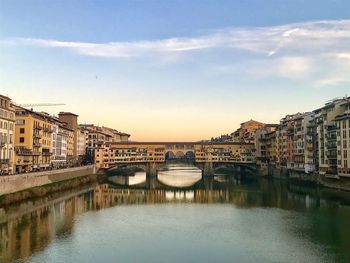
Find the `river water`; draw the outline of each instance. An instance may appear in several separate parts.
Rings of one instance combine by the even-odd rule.
[[[12,206],[0,208],[0,262],[299,262],[350,262],[350,193],[290,184],[281,181],[241,177],[237,175],[202,178],[200,171],[192,167],[175,165],[160,173],[157,178],[147,178],[143,172],[129,177],[111,177],[105,183],[84,186],[77,189],[54,194],[47,197],[28,201]]]

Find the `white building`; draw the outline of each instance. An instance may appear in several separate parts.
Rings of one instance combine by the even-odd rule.
[[[11,99],[5,96],[0,95],[0,174],[14,174],[14,138],[15,116],[15,111],[11,104]]]
[[[67,128],[66,130],[61,122],[57,122],[53,125],[52,142],[51,167],[56,168],[65,167],[67,164],[67,141],[68,133]]]

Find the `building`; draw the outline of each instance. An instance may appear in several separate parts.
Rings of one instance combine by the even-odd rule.
[[[56,120],[53,125],[52,142],[51,168],[61,168],[66,166],[67,164],[67,148],[68,132],[66,128],[65,130],[64,124],[57,119]]]
[[[15,121],[15,110],[11,102],[11,99],[5,96],[0,95],[0,175],[5,174],[14,174],[14,143]]]
[[[278,126],[278,124],[266,124],[265,126],[256,130],[255,135],[255,144],[256,154],[257,164],[261,165],[263,164],[274,163],[276,160],[276,130]]]
[[[48,114],[35,112],[34,111],[17,106],[15,106],[15,115],[16,119],[15,132],[15,168],[16,172],[24,172],[47,169],[51,166],[52,138],[53,128],[53,120]]]
[[[317,159],[320,174],[331,176],[331,175],[336,176],[337,174],[338,163],[337,160],[337,148],[341,146],[337,146],[337,134],[336,117],[343,115],[345,110],[344,103],[350,99],[348,98],[343,99],[336,99],[325,104],[325,106],[321,108],[314,110],[317,139],[318,154]]]
[[[249,121],[241,123],[240,128],[235,131],[231,135],[233,142],[246,143],[255,143],[255,134],[257,130],[264,127],[266,125],[263,123],[252,120],[249,120]]]
[[[302,171],[306,173],[315,172],[315,166],[313,152],[314,150],[312,133],[310,133],[310,129],[312,125],[314,117],[313,113],[307,112],[309,113],[298,114],[294,116],[293,123],[294,127],[293,144],[293,161],[291,164],[291,169],[296,170]]]
[[[75,140],[77,139],[76,132],[72,129],[68,128],[67,125],[64,125],[64,129],[67,134],[67,165],[70,166],[74,166],[78,164],[78,159],[76,150],[77,148],[77,144]]]
[[[338,176],[350,177],[350,98],[346,98],[340,105],[342,114],[336,116],[335,120],[337,129],[337,172]]]
[[[87,162],[89,162],[93,163],[95,159],[95,149],[101,145],[106,143],[115,142],[127,142],[129,139],[130,135],[126,133],[120,132],[114,129],[102,126],[97,126],[93,124],[80,124],[80,128],[86,131],[87,133],[86,152]]]
[[[64,123],[66,123],[66,127],[68,131],[69,135],[67,141],[67,161],[70,165],[74,165],[78,164],[79,160],[78,155],[78,138],[80,131],[78,123],[78,115],[75,114],[70,112],[60,112],[58,116],[59,120]]]
[[[77,135],[77,147],[78,163],[80,163],[81,164],[86,162],[86,148],[88,137],[88,131],[80,127],[79,128]]]

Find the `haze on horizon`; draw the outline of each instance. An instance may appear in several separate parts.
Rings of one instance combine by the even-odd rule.
[[[70,111],[78,114],[80,123],[93,123],[115,128],[132,134],[131,140],[146,141],[196,141],[231,132],[242,122],[252,119],[267,123],[275,123],[286,114],[313,110],[333,98],[343,96],[350,91],[350,2],[346,0],[326,1],[261,1],[257,0],[237,1],[213,1],[203,0],[187,1],[183,0],[167,1],[44,1],[36,0],[20,1],[0,0],[0,94],[7,95],[18,103],[51,103],[62,102],[68,105],[60,107],[41,107],[36,109],[56,114],[60,111]]]

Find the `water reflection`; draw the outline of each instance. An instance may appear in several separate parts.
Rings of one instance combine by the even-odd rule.
[[[116,184],[126,186],[130,186],[134,185],[145,184],[146,182],[146,173],[144,172],[137,172],[132,176],[112,176],[108,178],[109,181]]]
[[[174,187],[183,188],[192,186],[196,183],[200,181],[202,178],[202,171],[195,167],[190,165],[186,165],[174,164],[173,165],[169,165],[165,171],[160,171],[158,174],[158,178],[159,182],[165,185]]]
[[[258,229],[260,224],[271,228],[271,239],[276,235],[284,242],[288,239],[299,239],[312,247],[313,251],[317,248],[317,257],[323,260],[329,261],[346,262],[350,259],[350,230],[348,226],[350,221],[349,194],[330,190],[288,184],[278,181],[269,181],[265,180],[247,181],[239,178],[222,176],[211,178],[201,176],[195,171],[189,171],[188,175],[190,179],[185,178],[180,184],[183,174],[177,172],[176,168],[163,172],[156,178],[144,180],[142,174],[138,174],[133,178],[125,179],[124,183],[118,178],[109,178],[113,183],[98,184],[73,191],[61,193],[34,201],[25,202],[14,206],[0,208],[0,262],[10,262],[17,259],[27,259],[34,255],[40,255],[41,251],[50,249],[49,244],[57,245],[59,240],[68,240],[73,235],[75,227],[86,227],[86,230],[97,227],[94,220],[85,226],[79,223],[79,219],[84,215],[89,218],[95,214],[87,214],[88,211],[96,211],[119,206],[126,207],[134,205],[175,204],[209,204],[213,205],[224,204],[230,204],[235,211],[235,215],[243,218],[247,215],[249,220],[238,220],[235,224],[240,224],[243,228],[247,227],[247,233],[252,231],[248,228]],[[196,207],[205,215],[211,218],[210,206]],[[219,221],[226,215],[218,213],[214,216]],[[276,216],[276,212],[278,216],[278,224],[273,221],[270,216]],[[219,224],[212,234],[221,233]],[[277,208],[288,213],[277,212],[270,208]],[[297,262],[290,258],[286,258],[285,262]],[[250,217],[257,217],[248,226]],[[197,223],[203,219],[197,218]],[[187,219],[183,219],[185,224]]]
[[[71,193],[67,192],[61,193],[63,195],[52,198],[42,198],[34,202],[30,201],[9,207],[1,208],[0,227],[0,262],[10,262],[17,259],[25,259],[46,247],[53,240],[62,236],[70,235],[74,224],[74,218],[93,208],[92,206],[93,194],[93,188],[89,187],[85,189]]]

